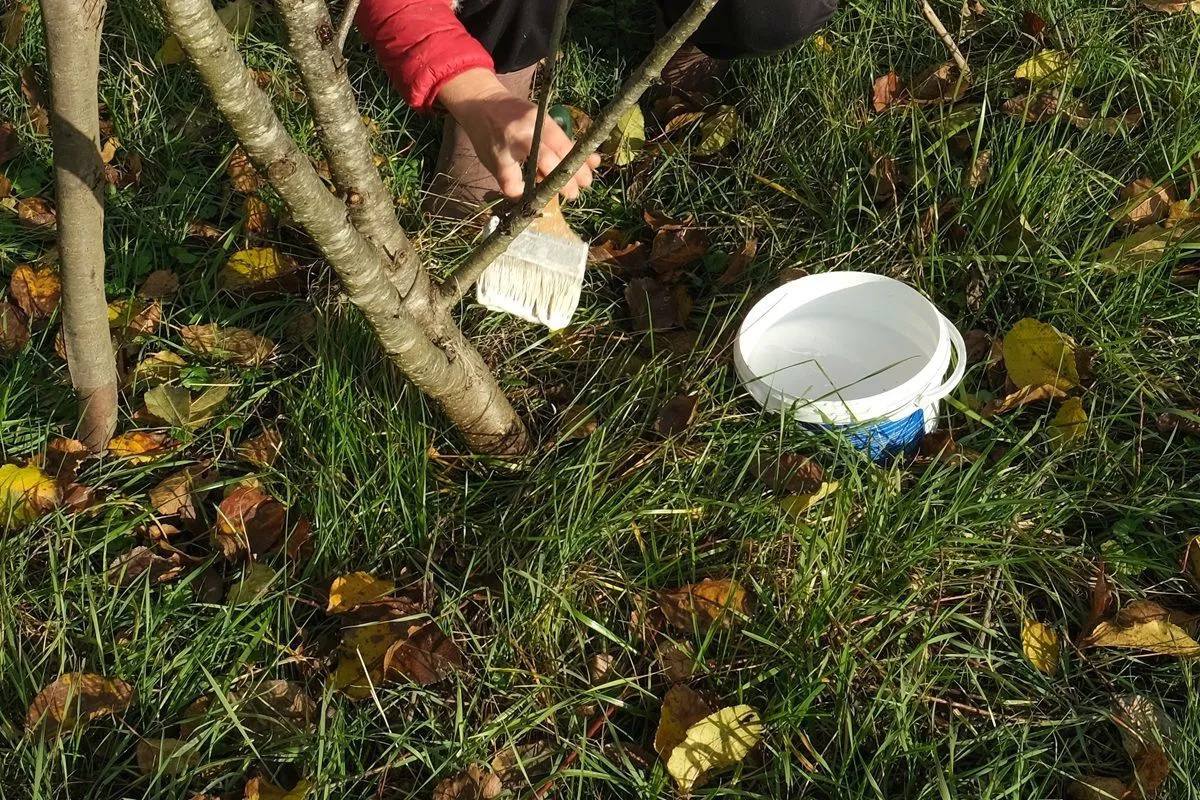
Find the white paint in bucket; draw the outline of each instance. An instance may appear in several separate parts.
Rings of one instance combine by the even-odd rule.
[[[903,283],[883,276],[859,272],[836,272],[804,277],[779,287],[755,304],[743,322],[734,347],[735,368],[742,382],[760,405],[770,410],[787,411],[801,423],[852,428],[856,444],[876,456],[917,446],[923,433],[935,429],[938,403],[956,387],[965,370],[965,345],[958,331],[925,296]],[[943,381],[953,356],[956,363],[952,375]]]

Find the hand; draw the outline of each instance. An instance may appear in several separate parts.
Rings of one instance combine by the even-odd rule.
[[[468,135],[480,160],[496,179],[503,194],[513,200],[521,197],[524,189],[523,164],[530,152],[538,109],[537,105],[523,98],[512,96],[488,69],[471,69],[451,79],[440,90],[438,99]],[[541,179],[551,172],[571,150],[573,142],[548,115],[544,120],[537,163],[537,180]],[[565,199],[573,200],[592,183],[592,173],[600,164],[599,154],[593,154],[559,192]]]

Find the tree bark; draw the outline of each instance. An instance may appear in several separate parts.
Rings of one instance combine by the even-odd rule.
[[[559,165],[539,183],[535,192],[513,208],[500,225],[439,287],[439,302],[447,307],[457,304],[476,281],[480,275],[537,216],[586,161],[587,157],[598,149],[609,136],[623,115],[636,104],[670,59],[696,30],[716,4],[717,0],[693,0],[690,6],[663,36],[625,83],[616,97],[602,112]]]
[[[386,257],[347,220],[347,206],[329,193],[275,115],[268,98],[253,81],[209,0],[162,0],[167,20],[227,121],[253,161],[261,169],[288,206],[295,220],[307,230],[342,280],[353,303],[362,311],[389,357],[417,387],[437,401],[474,449],[495,454],[513,454],[525,451],[528,439],[523,424],[477,353],[452,324],[449,331],[431,331],[432,340],[403,302],[401,294],[389,277]]]
[[[50,122],[55,176],[59,247],[61,264],[63,331],[70,377],[79,402],[78,437],[92,450],[104,449],[115,430],[117,418],[117,372],[108,323],[104,281],[103,200],[103,165],[99,150],[98,81],[100,41],[105,5],[104,0],[41,0],[47,45],[51,96]]]

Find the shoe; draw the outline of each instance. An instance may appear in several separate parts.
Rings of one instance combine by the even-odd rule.
[[[466,133],[448,114],[444,121],[442,141],[436,165],[436,172],[422,205],[423,211],[433,217],[461,221],[473,219],[485,206],[500,198],[499,186],[495,178],[480,161]],[[516,72],[496,75],[503,86],[516,96],[530,98],[532,93],[533,81],[538,65],[534,64]]]
[[[729,61],[708,56],[695,45],[685,44],[672,56],[662,70],[661,81],[668,91],[679,94],[690,95],[713,95],[719,92],[721,81],[729,71]]]

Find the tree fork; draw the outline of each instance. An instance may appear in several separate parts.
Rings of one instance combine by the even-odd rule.
[[[117,419],[117,376],[114,352],[109,330],[104,281],[103,196],[104,188],[103,165],[99,149],[98,75],[101,33],[105,8],[105,0],[42,0],[41,5],[47,45],[51,98],[50,118],[58,223],[58,240],[61,264],[63,333],[69,372],[79,405],[77,435],[93,452],[104,448],[115,431]]]

